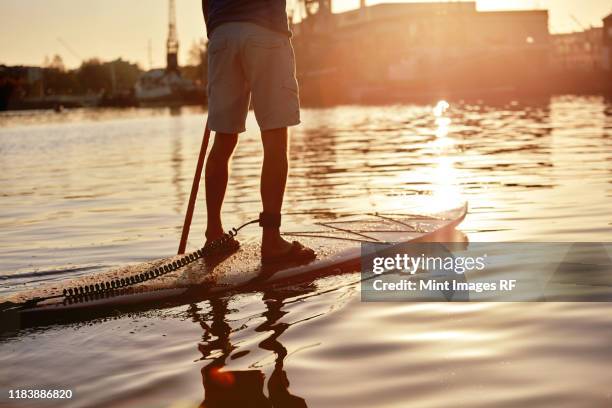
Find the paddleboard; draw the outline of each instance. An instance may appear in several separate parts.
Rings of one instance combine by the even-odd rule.
[[[271,266],[262,266],[260,262],[259,247],[256,243],[245,244],[233,254],[219,258],[199,259],[174,271],[124,288],[114,289],[99,293],[68,297],[61,296],[37,302],[31,300],[62,294],[65,289],[94,285],[138,275],[179,260],[185,256],[177,256],[119,268],[18,293],[4,300],[4,305],[22,305],[17,307],[5,307],[5,312],[18,313],[22,326],[45,322],[50,319],[85,320],[105,315],[112,311],[157,308],[197,302],[210,296],[222,295],[229,292],[257,290],[270,285],[285,285],[294,282],[313,280],[319,276],[359,271],[360,266],[361,244],[370,242],[395,242],[399,243],[428,241],[447,242],[455,227],[459,225],[467,213],[467,202],[459,207],[433,213],[412,214],[401,212],[341,215],[329,214],[317,217],[320,221],[307,226],[282,233],[287,240],[297,240],[317,251],[317,259],[306,264],[286,264]]]

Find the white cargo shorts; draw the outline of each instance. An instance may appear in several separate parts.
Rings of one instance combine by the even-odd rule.
[[[210,130],[222,133],[240,133],[245,131],[245,123],[251,100],[257,122],[261,130],[270,130],[300,124],[300,116],[298,86],[295,73],[295,59],[291,42],[288,36],[248,22],[229,22],[221,25],[214,30],[209,41],[208,50],[208,121]]]

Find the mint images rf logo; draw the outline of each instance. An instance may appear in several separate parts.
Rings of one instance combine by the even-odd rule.
[[[382,279],[376,279],[372,282],[372,286],[375,291],[409,291],[453,293],[460,291],[465,291],[470,292],[481,293],[489,291],[512,291],[517,287],[517,283],[516,279],[503,279],[493,282],[462,282],[455,280],[447,280],[439,281],[435,279],[421,279],[417,281],[411,281],[404,278],[398,282],[386,282]]]

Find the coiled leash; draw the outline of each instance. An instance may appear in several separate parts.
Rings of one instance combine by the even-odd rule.
[[[40,302],[60,298],[64,298],[64,303],[70,303],[98,299],[107,295],[111,295],[116,294],[116,291],[162,276],[186,266],[202,258],[214,255],[224,248],[243,228],[249,225],[260,222],[259,218],[246,222],[237,228],[233,228],[226,233],[220,238],[176,260],[124,278],[120,278],[102,281],[94,284],[71,287],[63,290],[62,294],[54,295],[46,297],[37,297],[15,306],[18,308],[28,308],[36,306]]]

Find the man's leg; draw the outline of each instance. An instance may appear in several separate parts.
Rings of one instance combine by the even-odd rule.
[[[286,127],[282,128],[262,131],[262,138],[264,154],[260,188],[263,207],[263,212],[271,214],[280,214],[281,212],[287,178],[288,172],[288,132]],[[264,227],[262,235],[262,256],[273,256],[287,252],[291,248],[291,244],[284,240],[280,234],[279,228],[268,227]]]
[[[206,163],[205,176],[206,199],[207,211],[207,226],[205,234],[208,242],[221,237],[224,232],[221,220],[221,209],[227,186],[229,174],[228,165],[238,140],[238,134],[228,134],[216,133],[213,145],[210,152]]]

